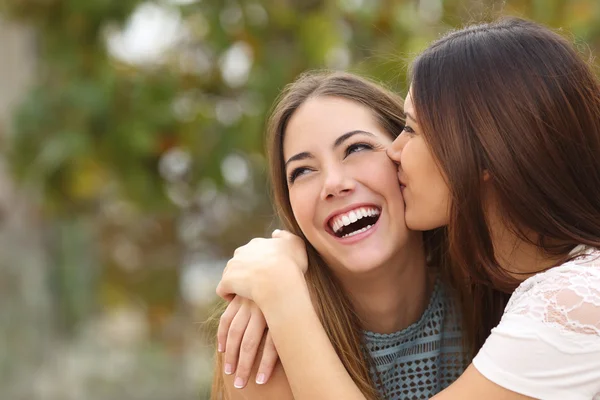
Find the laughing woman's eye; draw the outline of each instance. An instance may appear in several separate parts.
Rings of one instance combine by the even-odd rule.
[[[311,170],[305,167],[299,167],[295,169],[289,174],[288,181],[288,183],[291,184],[295,182],[297,178],[310,172]]]
[[[346,150],[346,156],[347,156],[353,153],[358,152],[365,150],[372,150],[373,146],[369,144],[365,143],[357,143],[350,145]]]

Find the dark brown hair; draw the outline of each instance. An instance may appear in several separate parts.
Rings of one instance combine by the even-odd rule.
[[[473,26],[453,32],[433,44],[414,61],[411,71],[413,101],[423,133],[447,180],[452,197],[448,235],[448,245],[453,264],[451,271],[455,284],[464,286],[467,302],[466,323],[475,327],[479,344],[489,334],[489,330],[498,323],[506,298],[501,292],[511,293],[520,281],[510,276],[497,262],[484,207],[483,170],[488,172],[494,197],[505,220],[517,236],[538,246],[548,255],[565,257],[578,243],[600,248],[600,86],[591,69],[568,40],[547,28],[522,19],[506,18],[493,23]],[[533,240],[525,232],[534,232],[537,236]]]

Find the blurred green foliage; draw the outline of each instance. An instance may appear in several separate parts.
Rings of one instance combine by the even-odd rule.
[[[46,204],[50,211],[58,213],[88,212],[96,207],[109,187],[141,208],[154,211],[170,210],[158,166],[161,155],[173,147],[183,148],[192,155],[194,172],[189,178],[195,183],[206,177],[219,186],[224,184],[220,163],[228,153],[260,154],[262,149],[262,128],[266,112],[278,92],[299,73],[307,69],[327,67],[350,69],[385,80],[402,92],[405,88],[405,66],[407,61],[430,41],[449,28],[471,20],[489,19],[501,13],[524,15],[553,26],[566,28],[594,47],[600,38],[600,4],[592,0],[539,0],[487,1],[295,0],[200,1],[182,5],[162,3],[163,7],[176,8],[186,31],[186,39],[168,51],[167,61],[158,65],[134,66],[118,61],[108,54],[106,42],[107,29],[121,28],[141,0],[72,0],[14,0],[5,6],[9,15],[37,26],[40,63],[38,83],[15,117],[16,134],[11,145],[12,166],[19,178],[42,185]],[[253,61],[248,78],[234,84],[224,81],[220,62],[227,50],[242,43]],[[217,101],[232,100],[221,105],[230,108],[226,122],[214,117]],[[200,70],[185,67],[186,59],[193,64],[193,57],[202,57],[207,65]],[[184,117],[174,108],[178,100],[185,103]]]

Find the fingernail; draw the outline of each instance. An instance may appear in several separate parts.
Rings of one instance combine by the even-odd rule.
[[[234,382],[234,387],[237,388],[243,388],[244,385],[244,381],[241,377],[237,377]]]
[[[218,343],[218,352],[222,353],[223,351],[224,353],[223,345],[220,343]]]
[[[226,364],[225,367],[225,374],[230,375],[233,373],[233,366],[230,364]]]
[[[264,384],[265,382],[265,374],[263,373],[259,373],[256,379],[256,383],[259,384]]]
[[[280,230],[279,229],[275,229],[272,234],[276,234],[280,232]]]

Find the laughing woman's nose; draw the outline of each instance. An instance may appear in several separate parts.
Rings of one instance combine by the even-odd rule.
[[[327,172],[324,179],[321,197],[324,200],[336,197],[342,197],[351,194],[355,188],[355,181],[350,177],[345,175],[341,169],[335,169]]]

